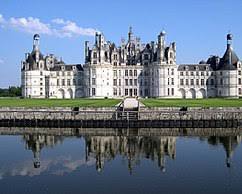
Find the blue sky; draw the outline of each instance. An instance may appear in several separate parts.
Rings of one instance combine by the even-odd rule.
[[[20,62],[24,57],[24,53],[32,51],[32,37],[34,33],[40,33],[41,37],[41,50],[43,54],[52,53],[61,58],[67,63],[83,63],[84,43],[85,40],[93,41],[93,34],[95,30],[102,31],[107,39],[119,45],[121,37],[127,38],[128,26],[132,26],[135,34],[141,38],[142,42],[149,42],[156,39],[159,32],[164,29],[167,33],[166,43],[173,41],[177,42],[177,63],[196,63],[203,59],[207,59],[209,55],[213,54],[221,56],[224,52],[226,44],[226,35],[229,31],[233,33],[234,37],[233,46],[238,56],[242,57],[242,28],[241,24],[242,16],[242,0],[172,0],[168,1],[158,0],[140,1],[142,0],[124,0],[120,1],[104,0],[94,0],[90,1],[72,0],[65,1],[55,0],[43,0],[39,1],[27,0],[1,0],[0,3],[0,71],[0,87],[7,87],[10,85],[20,85]]]

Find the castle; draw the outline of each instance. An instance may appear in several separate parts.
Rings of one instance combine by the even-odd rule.
[[[224,97],[237,98],[242,96],[241,69],[241,62],[233,50],[232,45],[232,34],[227,34],[227,48],[222,58],[215,56],[209,57],[207,61],[202,61],[197,64],[176,64],[176,46],[175,42],[168,45],[165,42],[166,33],[163,30],[158,36],[157,41],[143,44],[139,38],[135,36],[130,27],[127,41],[122,39],[120,47],[109,41],[106,41],[102,33],[96,33],[94,45],[90,45],[88,41],[85,42],[85,64],[66,64],[51,54],[46,56],[41,53],[39,46],[40,35],[36,34],[33,38],[33,49],[31,53],[27,53],[25,59],[21,65],[21,76],[22,96],[26,98],[78,98],[82,97],[103,98],[121,98],[129,96],[140,97],[177,98],[195,98]]]

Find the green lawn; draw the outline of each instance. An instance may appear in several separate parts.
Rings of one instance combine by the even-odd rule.
[[[149,98],[151,99],[142,99],[140,100],[145,106],[150,107],[180,107],[184,106],[189,107],[242,107],[242,99],[224,99],[220,98],[202,99],[155,99]]]
[[[116,99],[68,99],[26,99],[8,98],[1,98],[0,101],[0,107],[110,107],[114,106],[120,102],[122,100]]]

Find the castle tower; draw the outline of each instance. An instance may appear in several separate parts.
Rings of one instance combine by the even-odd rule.
[[[161,64],[164,60],[165,44],[165,37],[166,33],[165,31],[161,31],[161,32],[158,36],[158,60]]]

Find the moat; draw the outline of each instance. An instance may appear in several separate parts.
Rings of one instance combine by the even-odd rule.
[[[242,167],[242,149],[241,145],[242,135],[242,130],[238,128],[197,129],[193,128],[188,129],[146,129],[78,129],[68,128],[64,129],[28,128],[0,128],[0,193],[115,193],[242,193],[241,181]]]

